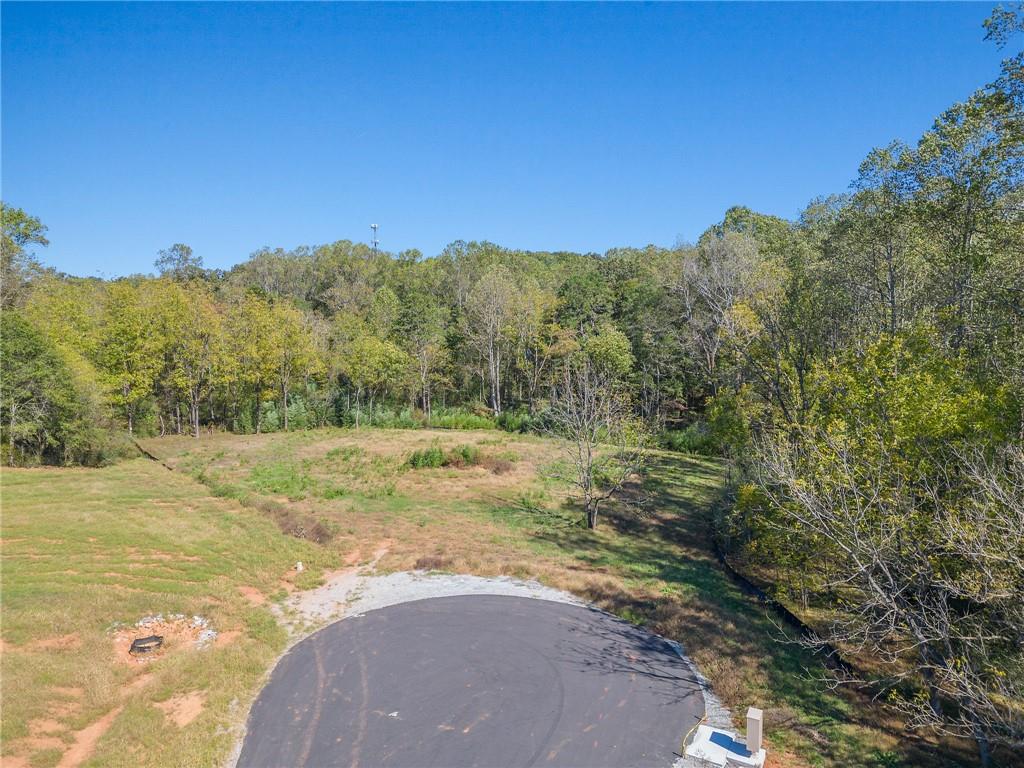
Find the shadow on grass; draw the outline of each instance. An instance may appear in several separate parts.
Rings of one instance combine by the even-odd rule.
[[[628,505],[609,505],[594,532],[579,525],[538,526],[532,534],[587,563],[587,571],[609,577],[588,580],[585,597],[602,608],[681,643],[712,681],[719,696],[736,711],[750,704],[767,706],[775,743],[811,758],[845,766],[951,766],[971,764],[971,755],[961,753],[939,754],[933,746],[905,734],[897,722],[886,717],[880,706],[854,692],[835,693],[822,680],[827,671],[819,658],[799,646],[784,642],[768,610],[731,579],[714,556],[711,546],[710,511],[719,503],[724,469],[714,463],[658,454],[645,471],[644,490],[651,495],[650,503],[639,513]],[[872,732],[885,731],[899,751],[884,751],[872,742]],[[579,519],[580,511],[568,504],[559,514],[563,520]],[[861,726],[868,730],[853,734],[849,725]]]

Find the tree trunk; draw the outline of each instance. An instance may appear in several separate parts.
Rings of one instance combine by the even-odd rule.
[[[979,761],[982,768],[989,768],[991,765],[991,758],[989,741],[976,716],[974,719],[974,738],[978,747]]]
[[[286,386],[282,384],[283,420],[284,431],[289,431],[288,410],[288,391]]]
[[[16,408],[14,403],[12,402],[10,406],[10,415],[9,422],[10,426],[9,443],[9,464],[11,467],[15,466],[14,452],[15,446],[14,438],[17,423],[16,416]]]
[[[930,646],[926,643],[921,645],[919,652],[919,656],[921,664],[921,674],[926,686],[928,693],[929,707],[934,715],[940,719],[942,716],[942,708],[940,691],[935,681],[935,674],[931,665],[932,657],[932,652]]]

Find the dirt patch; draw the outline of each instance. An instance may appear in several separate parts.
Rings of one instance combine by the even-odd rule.
[[[369,563],[366,564],[365,568],[372,572],[374,571],[380,562],[390,551],[394,543],[391,539],[387,539],[382,541],[375,550],[372,558]]]
[[[344,564],[348,566],[352,566],[358,564],[361,558],[361,551],[357,548],[347,554],[344,559]]]
[[[122,686],[120,691],[122,696],[126,696],[146,686],[153,678],[153,673],[143,673],[131,679]]]
[[[230,630],[219,633],[214,643],[214,647],[222,647],[227,646],[235,642],[242,634],[241,630],[236,629],[234,630]]]
[[[290,594],[296,590],[297,588],[294,583],[296,577],[305,569],[300,563],[296,563],[295,567],[289,569],[281,578],[279,584],[280,587]]]
[[[101,718],[75,734],[75,742],[63,756],[56,768],[76,768],[91,756],[99,740],[111,726],[123,708],[117,707]]]
[[[64,688],[56,687],[50,689],[55,695],[73,699],[71,700],[51,701],[46,709],[47,718],[54,719],[75,717],[81,711],[82,706],[79,700],[86,692],[81,688]]]
[[[80,702],[74,701],[65,701],[63,702],[54,702],[48,705],[47,710],[47,714],[52,717],[59,718],[67,718],[72,717],[78,714],[81,708]]]
[[[21,753],[30,753],[38,751],[51,750],[59,750],[63,751],[66,747],[65,743],[62,739],[55,736],[31,736],[15,741],[17,750]],[[6,766],[6,757],[3,764]]]
[[[33,650],[44,650],[53,651],[74,650],[81,647],[81,639],[77,633],[71,633],[69,634],[36,641],[29,644],[29,648]]]
[[[59,696],[77,699],[81,698],[84,694],[84,689],[80,687],[72,687],[56,686],[49,689]]]
[[[142,560],[171,561],[179,561],[196,562],[202,559],[200,556],[171,553],[153,550],[145,552],[133,547],[128,550],[127,556],[129,560],[138,561]]]
[[[319,588],[296,593],[289,598],[286,608],[305,618],[320,621],[343,613],[349,601],[359,587],[361,580],[374,572],[377,565],[388,553],[393,541],[386,538],[378,545],[370,562],[362,566],[354,565],[334,571],[324,571],[324,584]],[[276,605],[275,611],[281,619],[283,617]]]
[[[266,603],[266,597],[262,592],[255,588],[250,586],[241,586],[237,589],[241,595],[253,605],[262,605]]]
[[[134,665],[146,663],[152,659],[162,657],[172,653],[202,649],[216,640],[217,634],[211,627],[205,618],[198,616],[188,617],[176,614],[165,617],[160,615],[143,618],[133,626],[117,628],[113,636],[113,648],[116,659],[122,663]],[[152,635],[163,637],[163,644],[156,650],[148,653],[135,655],[130,653],[132,641],[137,638]]]
[[[185,727],[197,718],[202,711],[205,703],[206,695],[205,691],[196,691],[186,694],[180,694],[162,702],[152,705],[161,710],[168,719],[180,728]]]
[[[56,734],[65,730],[65,726],[56,720],[48,718],[32,719],[28,724],[29,733],[33,736],[43,735],[46,736]]]

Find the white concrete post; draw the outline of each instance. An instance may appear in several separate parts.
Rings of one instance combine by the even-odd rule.
[[[760,708],[749,707],[747,712],[746,719],[747,726],[746,731],[746,746],[749,751],[755,754],[762,748],[763,730],[763,712]]]

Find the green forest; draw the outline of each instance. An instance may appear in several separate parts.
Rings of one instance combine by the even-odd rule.
[[[796,640],[855,661],[837,671],[835,681],[874,690],[904,714],[909,725],[973,739],[985,765],[994,750],[1024,747],[1024,180],[1024,57],[1011,54],[989,84],[944,111],[915,143],[895,142],[868,152],[847,192],[818,197],[792,222],[737,205],[692,244],[615,248],[603,254],[514,250],[486,242],[454,242],[437,255],[384,252],[349,240],[288,250],[263,248],[230,270],[205,269],[201,256],[179,242],[156,255],[156,272],[108,280],[59,274],[37,260],[47,244],[45,222],[9,204],[3,207],[3,292],[0,430],[4,465],[101,465],[135,452],[132,436],[300,430],[326,426],[439,427],[547,431],[582,365],[617,405],[599,404],[607,418],[627,419],[629,440],[728,459],[733,480],[715,519],[716,536],[729,561],[803,616],[814,616],[816,634]],[[1024,25],[1021,12],[997,11],[987,25],[990,40],[1009,45]]]

